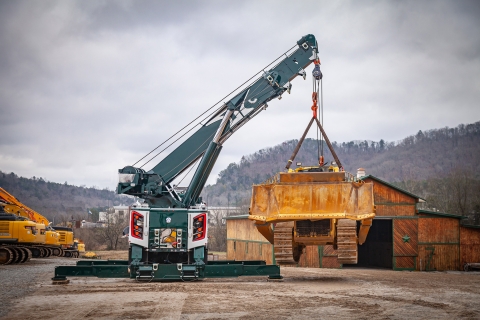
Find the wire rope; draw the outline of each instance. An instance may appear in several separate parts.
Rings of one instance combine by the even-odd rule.
[[[160,151],[142,165],[140,168],[142,168],[171,146],[176,142],[193,130],[199,125],[197,124],[185,132],[175,140],[166,147]],[[251,100],[259,96],[264,93],[271,88],[267,86],[264,88],[259,92],[251,96]],[[214,114],[219,110],[222,108],[220,106],[220,108],[216,110],[204,118],[200,122],[199,124],[209,117]],[[150,155],[155,149],[159,149],[157,147],[149,153]],[[241,111],[247,108],[243,107],[244,108],[239,110]],[[165,142],[169,140],[170,138],[165,141]],[[147,154],[144,158],[148,155],[149,154]],[[163,142],[162,145],[164,144]]]
[[[220,100],[194,119],[171,136],[140,159],[131,166],[134,166],[144,159],[170,140],[177,135],[212,109],[235,92],[263,72],[278,60],[288,53],[298,45],[294,45],[289,49],[277,58],[275,59],[265,67],[247,80]],[[188,131],[183,135],[181,137],[192,130],[197,126],[203,121],[212,115],[216,112],[220,110],[221,107],[215,110],[215,111],[211,113],[201,121],[194,126]],[[164,151],[161,151],[151,159],[145,163],[140,167],[142,167],[152,160],[154,158]],[[164,149],[164,150],[171,146],[173,143]]]
[[[177,184],[177,186],[180,186],[180,184],[187,176],[195,166],[197,162],[198,162],[200,158],[198,158],[191,166],[187,173],[184,176]]]

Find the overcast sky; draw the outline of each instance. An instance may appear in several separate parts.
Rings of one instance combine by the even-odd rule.
[[[480,121],[480,1],[474,1],[118,1],[0,1],[0,171],[27,177],[42,177],[50,181],[112,189],[116,187],[118,169],[133,163],[294,45],[303,36],[312,32],[317,38],[324,77],[324,125],[331,141],[372,140],[395,141],[422,130]],[[208,182],[213,183],[219,172],[232,162],[238,162],[242,156],[287,140],[300,137],[311,116],[311,65],[306,82],[299,77],[293,81],[292,94],[271,102],[268,109],[246,125],[227,141]]]

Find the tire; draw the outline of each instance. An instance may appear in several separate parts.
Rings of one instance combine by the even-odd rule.
[[[20,248],[16,247],[11,247],[11,249],[14,253],[14,261],[13,259],[12,263],[16,264],[21,262],[24,258],[25,254]]]
[[[61,252],[61,248],[57,247],[53,247],[55,248],[51,248],[53,255],[59,257],[57,256],[61,256],[62,250]]]
[[[19,247],[17,248],[23,252],[23,257],[21,261],[18,263],[25,263],[30,260],[31,256],[31,251],[24,247]]]
[[[10,248],[6,247],[1,247],[0,245],[0,265],[7,265],[12,263],[13,259],[13,253]]]
[[[46,250],[44,249],[46,248],[38,247],[39,251],[40,249],[40,254],[39,258],[45,258],[47,254]]]
[[[32,254],[32,258],[40,258],[41,256],[41,249],[40,251],[39,247],[30,247],[29,250],[30,250]]]

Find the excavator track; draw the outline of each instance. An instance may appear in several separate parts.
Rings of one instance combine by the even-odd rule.
[[[357,264],[358,260],[358,253],[356,220],[344,219],[339,219],[337,226],[337,244],[338,262],[342,264]]]
[[[289,222],[281,222],[276,224],[274,230],[274,250],[275,260],[277,265],[294,265],[298,262],[294,259],[293,236],[294,221]]]

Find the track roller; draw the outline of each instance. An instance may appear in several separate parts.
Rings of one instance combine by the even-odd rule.
[[[356,220],[344,219],[339,219],[337,225],[337,242],[338,262],[342,264],[357,264],[358,260],[358,252],[356,224]]]
[[[290,222],[281,222],[276,224],[274,230],[274,250],[275,260],[277,265],[294,265],[297,263],[294,258],[293,239],[293,232],[294,222],[292,221]]]

